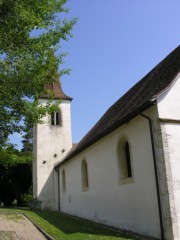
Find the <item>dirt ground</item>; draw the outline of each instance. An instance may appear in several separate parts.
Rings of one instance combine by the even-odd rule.
[[[24,215],[18,214],[0,214],[0,240],[10,239],[17,240],[15,239],[22,240],[44,240],[46,239],[38,230]],[[8,235],[12,235],[13,237],[11,238],[10,236],[8,239]]]

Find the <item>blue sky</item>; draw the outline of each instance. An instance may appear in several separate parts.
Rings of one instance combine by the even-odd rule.
[[[65,59],[65,63],[62,67],[72,68],[71,74],[67,76],[63,76],[61,80],[63,89],[65,93],[73,98],[71,106],[73,142],[78,142],[91,128],[111,105],[117,100],[131,87],[144,76],[175,48],[179,45],[180,29],[180,0],[82,0],[70,0],[66,5],[70,10],[67,18],[76,17],[80,18],[73,30],[73,37],[67,42],[63,43],[60,51],[67,51],[68,55]],[[15,135],[12,140],[18,144],[20,140],[19,135]]]

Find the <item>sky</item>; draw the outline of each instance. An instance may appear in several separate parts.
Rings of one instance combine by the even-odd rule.
[[[72,32],[74,36],[67,42],[63,42],[59,51],[68,53],[61,68],[71,68],[71,74],[61,78],[62,88],[65,93],[73,98],[71,105],[72,134],[74,143],[78,143],[82,138],[93,126],[98,121],[108,108],[124,94],[129,89],[143,77],[172,51],[179,45],[180,29],[180,0],[73,0],[69,0],[66,6],[70,9],[67,18],[79,17],[79,19]],[[17,143],[21,147],[19,134],[15,134],[11,139],[13,143]]]

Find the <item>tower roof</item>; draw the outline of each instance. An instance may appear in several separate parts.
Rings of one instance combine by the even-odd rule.
[[[41,97],[41,98],[46,99],[52,98],[55,99],[70,100],[71,102],[72,98],[66,95],[63,91],[61,87],[61,86],[60,82],[56,80],[57,81],[51,82],[53,83],[46,84],[45,88],[46,92],[45,90],[46,93],[42,94]]]

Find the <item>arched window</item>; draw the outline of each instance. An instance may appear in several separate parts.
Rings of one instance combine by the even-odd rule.
[[[119,176],[120,180],[121,180],[133,177],[132,176],[132,171],[131,160],[131,156],[129,142],[124,138],[120,140],[118,146],[118,158]]]
[[[130,154],[129,144],[127,141],[125,144],[125,150],[124,148],[125,155],[126,169],[127,178],[128,177],[132,177],[131,163]]]
[[[62,126],[62,115],[60,110],[57,112],[55,112],[51,113],[51,125]]]
[[[89,187],[88,177],[88,173],[87,164],[86,160],[83,160],[82,163],[82,167],[81,165],[82,171],[82,187],[83,191],[87,191]]]
[[[66,193],[66,179],[65,172],[63,169],[62,174],[62,192],[65,193]]]
[[[51,113],[51,125],[55,125],[54,118],[54,113]]]

